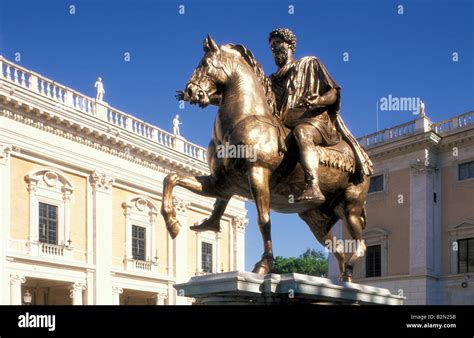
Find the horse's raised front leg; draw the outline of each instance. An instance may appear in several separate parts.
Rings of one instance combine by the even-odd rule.
[[[191,226],[190,229],[196,231],[206,231],[208,230],[216,232],[220,232],[220,220],[224,213],[229,202],[229,199],[220,199],[218,198],[214,204],[214,208],[210,216],[201,222],[199,225]]]
[[[175,173],[173,173],[166,176],[163,185],[163,197],[161,209],[161,213],[165,221],[168,230],[173,240],[178,234],[180,229],[180,225],[177,219],[173,201],[172,193],[175,186],[180,186],[202,196],[224,199],[228,199],[228,197],[221,195],[216,186],[216,178],[213,176],[181,176]]]
[[[269,170],[262,167],[252,167],[249,176],[249,187],[256,205],[258,216],[258,224],[263,238],[264,252],[260,261],[255,264],[253,271],[254,273],[263,274],[269,273],[273,264],[273,256],[271,234],[270,207],[270,198],[269,179],[270,175]]]

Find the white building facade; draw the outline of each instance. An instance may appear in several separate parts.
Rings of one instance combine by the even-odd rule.
[[[221,232],[193,232],[188,228],[208,217],[215,201],[178,188],[174,192],[178,218],[182,226],[179,236],[173,241],[168,234],[160,210],[163,178],[169,173],[178,172],[193,175],[207,175],[206,150],[159,128],[68,88],[0,57],[0,304],[69,304],[129,304],[190,304],[192,300],[176,292],[172,284],[186,281],[193,275],[244,269],[244,240],[246,208],[243,199],[233,197],[221,222]]]

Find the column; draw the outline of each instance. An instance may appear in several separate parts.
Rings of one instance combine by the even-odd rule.
[[[87,255],[87,264],[90,266],[94,265],[95,253],[94,232],[94,197],[93,188],[91,184],[87,184],[86,190],[87,198],[87,207],[86,205],[87,211],[86,213],[87,225],[86,224],[87,229],[86,233],[87,239],[86,245]],[[87,293],[90,294],[93,288],[89,287]],[[93,298],[92,301],[87,303],[90,305],[94,304]],[[87,285],[93,285],[89,280]],[[90,273],[88,270],[88,277]]]
[[[27,189],[29,193],[29,254],[32,255],[37,256],[39,253],[38,215],[38,202],[36,194],[37,188],[38,179],[34,177],[29,177],[29,175],[26,179],[28,185]]]
[[[195,233],[196,239],[196,268],[195,275],[200,275],[201,273],[202,262],[201,243],[201,233],[200,231],[196,231]]]
[[[93,224],[95,236],[95,241],[94,246],[96,270],[95,279],[95,305],[110,305],[112,302],[111,287],[111,275],[110,275],[112,251],[112,186],[114,179],[103,173],[95,172],[91,175],[91,183],[93,190]]]
[[[10,304],[13,305],[22,305],[22,295],[21,284],[25,283],[26,279],[22,276],[16,275],[10,275],[10,298],[11,296]]]
[[[187,237],[188,233],[187,218],[187,208],[190,203],[180,198],[173,197],[173,204],[176,210],[177,218],[181,226],[180,231],[178,235],[174,241],[174,245],[175,253],[174,251],[175,263],[175,273],[176,283],[183,283],[187,281],[189,277],[187,273]],[[176,305],[186,305],[187,303],[186,298],[180,297],[178,296],[176,299]]]
[[[5,274],[5,255],[10,237],[10,218],[11,208],[10,203],[11,199],[10,182],[11,181],[10,174],[10,162],[11,164],[10,156],[10,152],[14,150],[14,146],[6,146],[0,145],[0,225],[0,291],[0,305],[6,305],[10,304],[10,296],[8,290],[8,275]]]
[[[113,286],[112,289],[112,305],[120,305],[120,294],[124,293],[123,292],[123,289],[120,287]]]
[[[215,268],[214,273],[221,273],[223,269],[221,268],[223,267],[221,259],[221,242],[222,236],[221,232],[216,232],[215,235],[216,244],[215,249]]]
[[[234,230],[231,223],[233,222],[230,222],[229,225],[229,241],[228,245],[229,263],[229,271],[233,271],[237,270],[235,269],[234,254],[235,256],[234,247],[234,239],[235,235],[234,234]]]
[[[437,221],[435,220],[436,210],[436,206],[433,200],[433,193],[440,190],[436,188],[436,176],[438,175],[433,164],[435,159],[429,157],[434,155],[429,149],[424,149],[420,160],[411,166],[410,179],[410,196],[409,200],[410,216],[410,226],[409,231],[410,237],[410,251],[409,274],[430,274],[435,273],[438,256],[435,245],[439,242],[439,229],[436,229]]]
[[[123,203],[122,204],[123,211],[125,218],[125,254],[127,267],[128,267],[129,261],[133,260],[132,251],[132,223],[130,219],[131,210],[132,206],[125,202]]]
[[[234,264],[235,270],[245,271],[245,228],[249,220],[242,217],[234,217],[232,220],[232,225],[234,232]]]
[[[72,191],[70,188],[63,187],[64,212],[64,244],[71,247],[72,249],[72,238],[71,219],[70,214],[71,216],[70,206]]]
[[[70,297],[72,300],[72,305],[83,305],[83,292],[86,288],[86,287],[83,283],[77,282],[75,284],[74,282],[70,288]]]
[[[90,287],[85,290],[86,295],[86,304],[89,305],[94,305],[95,296],[94,289],[93,287]],[[94,285],[95,269],[86,269],[86,285],[93,286],[91,285]]]
[[[156,210],[150,210],[149,214],[150,218],[150,251],[149,249],[150,255],[150,260],[154,263],[153,267],[158,271],[157,266],[158,268],[158,259],[157,236],[157,220],[158,214]]]
[[[162,293],[160,292],[153,296],[154,304],[157,305],[165,305],[165,300],[167,299],[167,295],[166,293]]]
[[[175,305],[176,303],[176,292],[173,286],[175,284],[171,281],[168,281],[168,292],[167,305]]]

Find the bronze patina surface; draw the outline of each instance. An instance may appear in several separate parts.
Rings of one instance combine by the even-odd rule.
[[[205,230],[219,231],[221,218],[231,197],[235,195],[243,196],[255,202],[258,214],[258,223],[262,235],[264,250],[261,260],[255,264],[253,272],[265,274],[271,270],[273,261],[271,232],[270,209],[284,213],[297,213],[308,225],[318,241],[325,245],[326,240],[337,241],[330,229],[340,218],[359,245],[346,259],[343,247],[335,247],[333,252],[338,261],[342,280],[351,280],[353,265],[365,252],[362,235],[366,222],[365,204],[372,167],[371,161],[344,124],[340,115],[340,88],[317,57],[304,57],[296,61],[293,56],[296,46],[296,37],[289,29],[276,29],[270,33],[269,42],[278,70],[268,78],[251,52],[242,45],[229,44],[218,46],[210,36],[205,39],[203,45],[205,53],[183,91],[178,92],[177,97],[204,108],[210,104],[219,106],[207,155],[211,176],[182,176],[174,172],[164,179],[162,213],[171,237],[176,238],[180,228],[172,201],[172,191],[175,186],[181,186],[203,196],[217,198],[212,215],[201,224],[191,228],[196,231]],[[243,151],[229,153],[229,149],[239,149]]]

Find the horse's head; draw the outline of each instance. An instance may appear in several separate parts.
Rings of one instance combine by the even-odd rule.
[[[210,97],[215,94],[220,92],[220,88],[226,83],[229,78],[231,70],[229,66],[228,59],[225,55],[226,51],[221,49],[212,38],[211,38],[209,34],[203,43],[203,48],[205,53],[198,66],[194,71],[186,86],[184,93],[184,98],[192,104],[197,104],[202,108],[206,107],[210,102]]]

